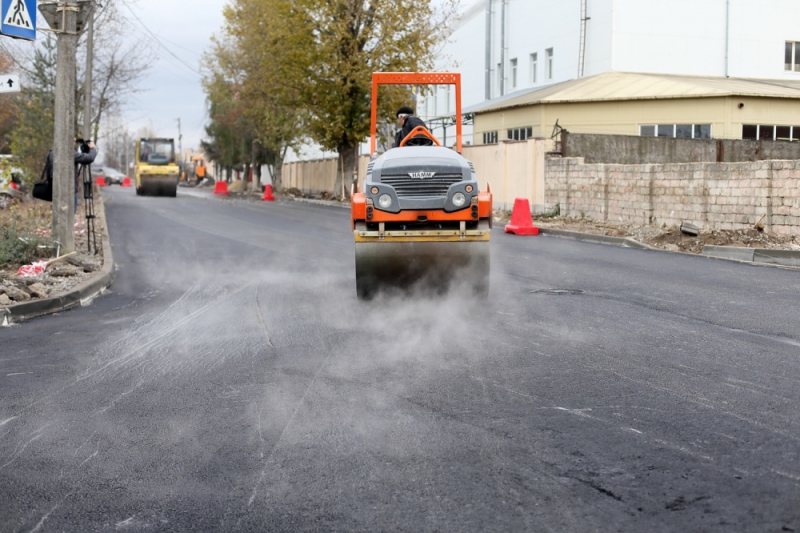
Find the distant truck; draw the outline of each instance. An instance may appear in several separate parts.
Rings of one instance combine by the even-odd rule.
[[[177,194],[178,183],[180,178],[180,171],[175,155],[174,140],[167,138],[140,138],[136,145],[134,174],[135,178],[137,195],[170,196],[174,198]]]

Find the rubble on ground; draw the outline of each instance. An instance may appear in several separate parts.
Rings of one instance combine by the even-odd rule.
[[[34,276],[26,277],[19,275],[13,269],[0,269],[0,306],[6,306],[66,293],[90,279],[102,266],[102,257],[80,255],[60,264],[52,265],[41,274]]]
[[[627,238],[664,250],[700,254],[705,245],[800,251],[800,236],[780,235],[756,228],[729,230],[715,230],[705,229],[698,225],[699,231],[697,236],[689,235],[678,226],[666,227],[658,227],[596,221],[590,219],[559,216],[533,216],[533,224],[542,228],[551,228],[584,233]],[[495,227],[502,226],[510,220],[511,211],[496,210],[494,214]]]

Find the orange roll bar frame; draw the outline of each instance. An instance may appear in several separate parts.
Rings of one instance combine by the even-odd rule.
[[[456,151],[462,153],[462,129],[461,106],[461,78],[460,73],[436,73],[432,72],[420,73],[385,72],[373,72],[372,77],[370,154],[374,154],[377,146],[376,132],[377,128],[377,107],[378,89],[380,85],[455,85],[456,103]]]

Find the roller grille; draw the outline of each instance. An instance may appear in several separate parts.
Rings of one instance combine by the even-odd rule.
[[[451,185],[463,181],[461,174],[438,174],[431,178],[415,179],[407,175],[395,176],[381,176],[381,182],[394,187],[399,198],[418,197],[432,197],[445,196],[448,190]]]

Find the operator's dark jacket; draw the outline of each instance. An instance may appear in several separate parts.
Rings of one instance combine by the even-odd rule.
[[[75,174],[75,189],[77,192],[79,179],[80,165],[85,164],[91,164],[95,159],[97,155],[97,146],[89,149],[89,152],[85,153],[78,151],[74,154]],[[48,151],[46,167],[46,177],[52,184],[53,176],[53,150]]]
[[[402,141],[412,130],[418,126],[422,126],[428,129],[425,123],[417,116],[410,115],[406,119],[405,123],[401,129],[397,131],[393,147],[399,147]],[[434,143],[428,138],[421,135],[417,135],[408,141],[405,146],[414,146],[430,145]]]

